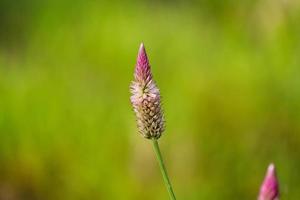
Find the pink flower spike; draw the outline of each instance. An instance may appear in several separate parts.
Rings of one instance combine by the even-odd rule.
[[[148,58],[143,44],[141,44],[138,53],[136,65],[134,75],[134,79],[130,86],[131,95],[130,99],[136,116],[138,129],[141,135],[146,138],[151,139],[158,139],[161,135],[164,130],[164,119],[163,112],[161,106],[160,94],[159,90],[154,81],[152,77],[151,70]]]
[[[275,167],[273,163],[271,163],[268,168],[265,178],[261,186],[259,195],[258,200],[279,200],[279,186],[277,178],[276,173]]]

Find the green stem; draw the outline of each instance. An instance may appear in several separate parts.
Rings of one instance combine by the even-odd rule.
[[[170,199],[172,200],[176,200],[176,199],[171,183],[167,173],[167,171],[163,161],[161,153],[158,142],[156,139],[152,139],[153,143],[153,147],[158,161],[163,178],[166,186],[169,193]]]

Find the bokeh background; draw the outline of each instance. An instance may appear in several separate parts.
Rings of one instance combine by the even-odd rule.
[[[139,43],[144,42],[152,65],[153,73],[162,93],[167,124],[167,128],[160,142],[161,147],[178,199],[194,200],[203,199],[238,199],[251,200],[255,199],[269,163],[274,162],[277,167],[281,190],[282,200],[300,200],[300,2],[296,0],[247,0],[241,1],[227,0],[175,1],[137,1],[29,0],[0,0],[0,200],[44,200],[109,199],[140,200],[169,199],[149,140],[143,139],[137,132],[134,115],[129,100],[129,84],[132,79]]]

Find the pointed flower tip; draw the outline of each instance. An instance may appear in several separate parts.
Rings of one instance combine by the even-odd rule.
[[[275,166],[272,162],[268,167],[267,174],[270,176],[275,176],[276,174]]]
[[[268,167],[266,175],[264,180],[261,186],[259,198],[259,200],[277,200],[279,197],[279,186],[276,174],[276,171],[275,166],[272,162]]]
[[[135,71],[135,75],[136,79],[142,79],[151,78],[151,74],[149,61],[147,55],[144,44],[142,43],[141,42],[140,47],[138,53],[136,67]]]
[[[144,66],[144,67],[148,65],[149,65],[148,58],[146,52],[145,47],[143,43],[141,43],[140,46],[138,54],[137,63],[138,66]]]
[[[144,43],[142,42],[140,45],[139,51],[145,51]]]

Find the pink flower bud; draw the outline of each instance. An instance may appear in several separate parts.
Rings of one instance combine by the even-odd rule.
[[[258,200],[279,200],[279,187],[274,164],[270,164],[267,171],[265,178],[261,186],[259,195]]]
[[[143,44],[141,44],[139,49],[135,71],[134,76],[135,80],[131,83],[130,90],[132,95],[130,99],[133,106],[134,111],[136,115],[138,128],[139,132],[146,138],[150,139],[153,138],[158,139],[161,135],[164,130],[164,118],[163,113],[161,107],[160,93],[152,77],[151,70],[148,58]]]

